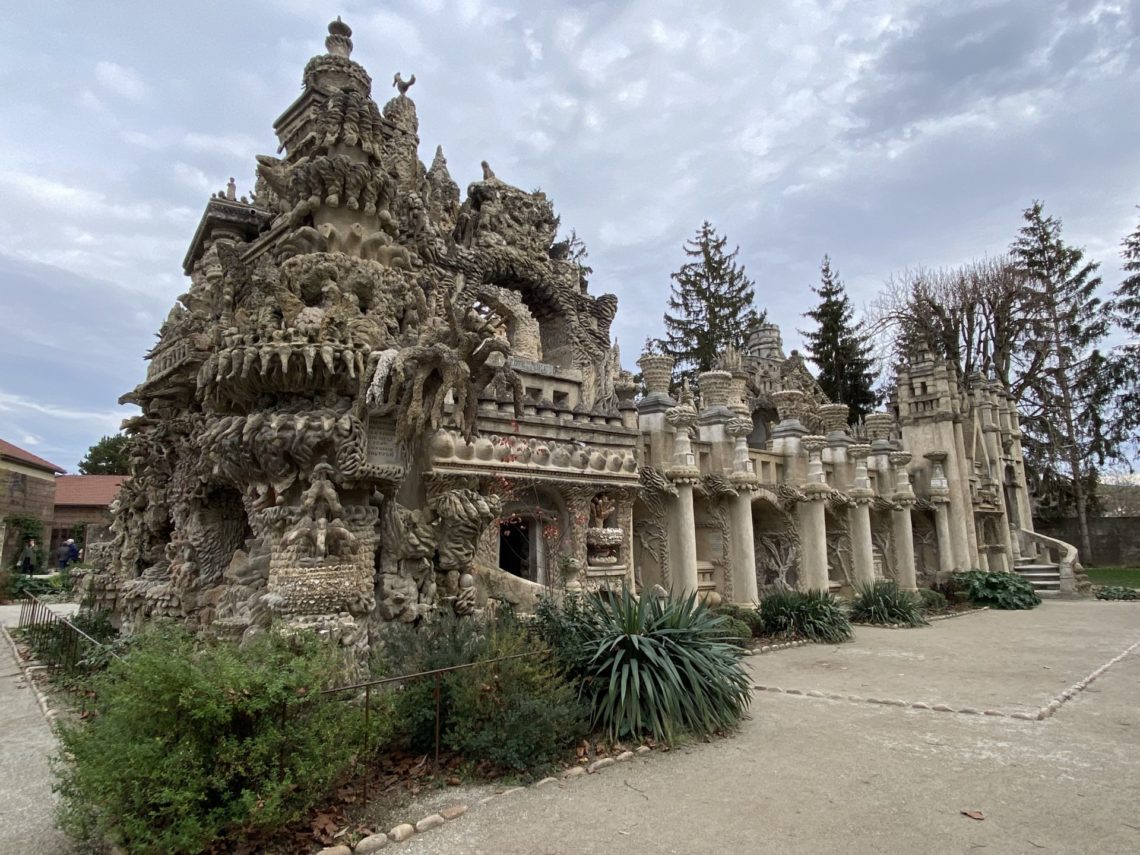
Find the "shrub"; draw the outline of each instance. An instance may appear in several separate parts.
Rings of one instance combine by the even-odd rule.
[[[1029,582],[1016,573],[1004,572],[990,572],[979,570],[971,570],[963,572],[955,573],[952,578],[956,589],[961,592],[973,603],[999,609],[1009,610],[1030,609],[1040,604],[1041,600]]]
[[[636,598],[625,585],[621,592],[604,592],[588,597],[580,629],[576,671],[591,710],[592,724],[616,740],[628,737],[639,738],[646,733],[670,743],[682,732],[707,734],[733,726],[744,713],[751,699],[751,683],[741,665],[739,648],[725,643],[725,618],[713,613],[692,594],[682,599]]]
[[[921,613],[918,596],[903,590],[892,580],[878,580],[869,585],[860,585],[856,587],[856,595],[851,604],[851,618],[857,621],[875,624],[904,624],[912,627],[926,625],[927,622]]]
[[[765,594],[762,598],[759,611],[761,624],[764,634],[786,638],[802,638],[819,643],[835,643],[847,641],[853,638],[853,630],[842,604],[828,593],[816,591],[802,592],[791,590],[778,590]]]
[[[726,642],[742,646],[753,637],[753,632],[751,627],[746,621],[732,616],[722,615],[724,621],[722,633],[723,637]]]
[[[495,628],[488,635],[483,658],[498,658],[532,652],[538,655],[507,660],[458,672],[451,677],[449,728],[443,736],[444,746],[473,760],[485,760],[501,768],[524,771],[551,763],[587,734],[587,717],[576,690],[545,647],[516,629]]]
[[[1106,600],[1140,600],[1140,591],[1134,588],[1112,585],[1114,586],[1100,586],[1096,588],[1095,595],[1097,599]]]
[[[726,617],[741,621],[748,626],[753,637],[760,636],[762,632],[759,611],[755,608],[728,603],[719,605],[715,609],[716,613]]]
[[[417,626],[393,627],[385,637],[384,649],[373,669],[392,675],[428,671],[524,653],[536,655],[446,673],[439,678],[441,744],[473,761],[489,761],[497,767],[522,771],[549,763],[586,733],[586,716],[574,688],[545,644],[532,638],[510,615],[488,625],[447,615]],[[424,752],[435,750],[435,678],[421,678],[404,683],[393,695],[397,731],[413,751]]]
[[[919,588],[917,592],[919,598],[920,606],[923,612],[943,612],[948,606],[948,599],[939,591],[927,588]]]
[[[333,651],[311,638],[283,639],[274,635],[261,636],[238,648],[228,644],[206,646],[179,629],[157,624],[140,634],[124,656],[93,679],[95,717],[87,723],[60,728],[64,757],[56,762],[61,824],[75,836],[103,838],[133,853],[198,853],[220,838],[237,839],[297,818],[325,794],[349,763],[363,736],[363,711],[357,704],[319,693],[323,680],[335,670]],[[371,745],[383,738],[386,717],[373,706]]]

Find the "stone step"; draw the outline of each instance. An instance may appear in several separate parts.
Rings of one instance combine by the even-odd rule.
[[[1056,579],[1060,577],[1059,569],[1046,569],[1042,570],[1019,571],[1018,575],[1027,578],[1035,578]]]
[[[1032,572],[1049,570],[1047,571],[1059,572],[1059,565],[1051,563],[1018,563],[1014,568],[1016,572],[1022,573],[1028,571]]]

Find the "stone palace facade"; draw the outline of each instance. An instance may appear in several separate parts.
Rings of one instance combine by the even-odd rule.
[[[142,409],[124,425],[132,437],[132,474],[115,504],[112,540],[93,549],[100,570],[87,579],[89,593],[129,625],[161,615],[234,639],[273,625],[317,630],[362,657],[387,621],[409,622],[442,609],[466,615],[500,602],[527,609],[541,592],[633,584],[751,603],[767,585],[838,590],[885,576],[910,589],[954,568],[1012,568],[1033,541],[1014,401],[983,378],[958,379],[942,364],[920,360],[900,371],[896,404],[851,433],[845,406],[828,402],[796,353],[785,357],[776,327],[759,327],[743,351],[726,353],[720,370],[701,375],[699,403],[685,390],[670,398],[668,358],[648,353],[639,359],[644,389],[623,369],[609,330],[618,305],[614,295],[592,296],[547,197],[510,186],[487,166],[462,198],[440,148],[429,167],[420,162],[417,112],[408,92],[415,80],[394,76],[395,96],[379,108],[368,73],[351,58],[351,30],[339,20],[330,25],[326,51],[304,67],[302,93],[274,123],[281,156],[258,156],[255,192],[239,197],[234,182],[210,199],[183,264],[190,283],[162,326],[143,383],[122,399]]]

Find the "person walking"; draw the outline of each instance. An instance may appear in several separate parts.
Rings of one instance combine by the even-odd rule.
[[[36,541],[29,538],[21,554],[20,561],[21,572],[29,576],[34,575],[36,568],[37,558]]]
[[[61,571],[67,568],[69,560],[70,550],[67,542],[63,542],[55,551],[55,557],[58,569]]]
[[[79,562],[80,558],[80,551],[74,539],[69,539],[65,542],[68,547],[68,564],[71,565]]]

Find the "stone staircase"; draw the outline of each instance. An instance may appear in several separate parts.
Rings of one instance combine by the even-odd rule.
[[[1050,563],[1045,559],[1038,557],[1018,559],[1013,568],[1015,572],[1028,581],[1039,595],[1059,595],[1061,584],[1061,576],[1060,565],[1056,563]]]

